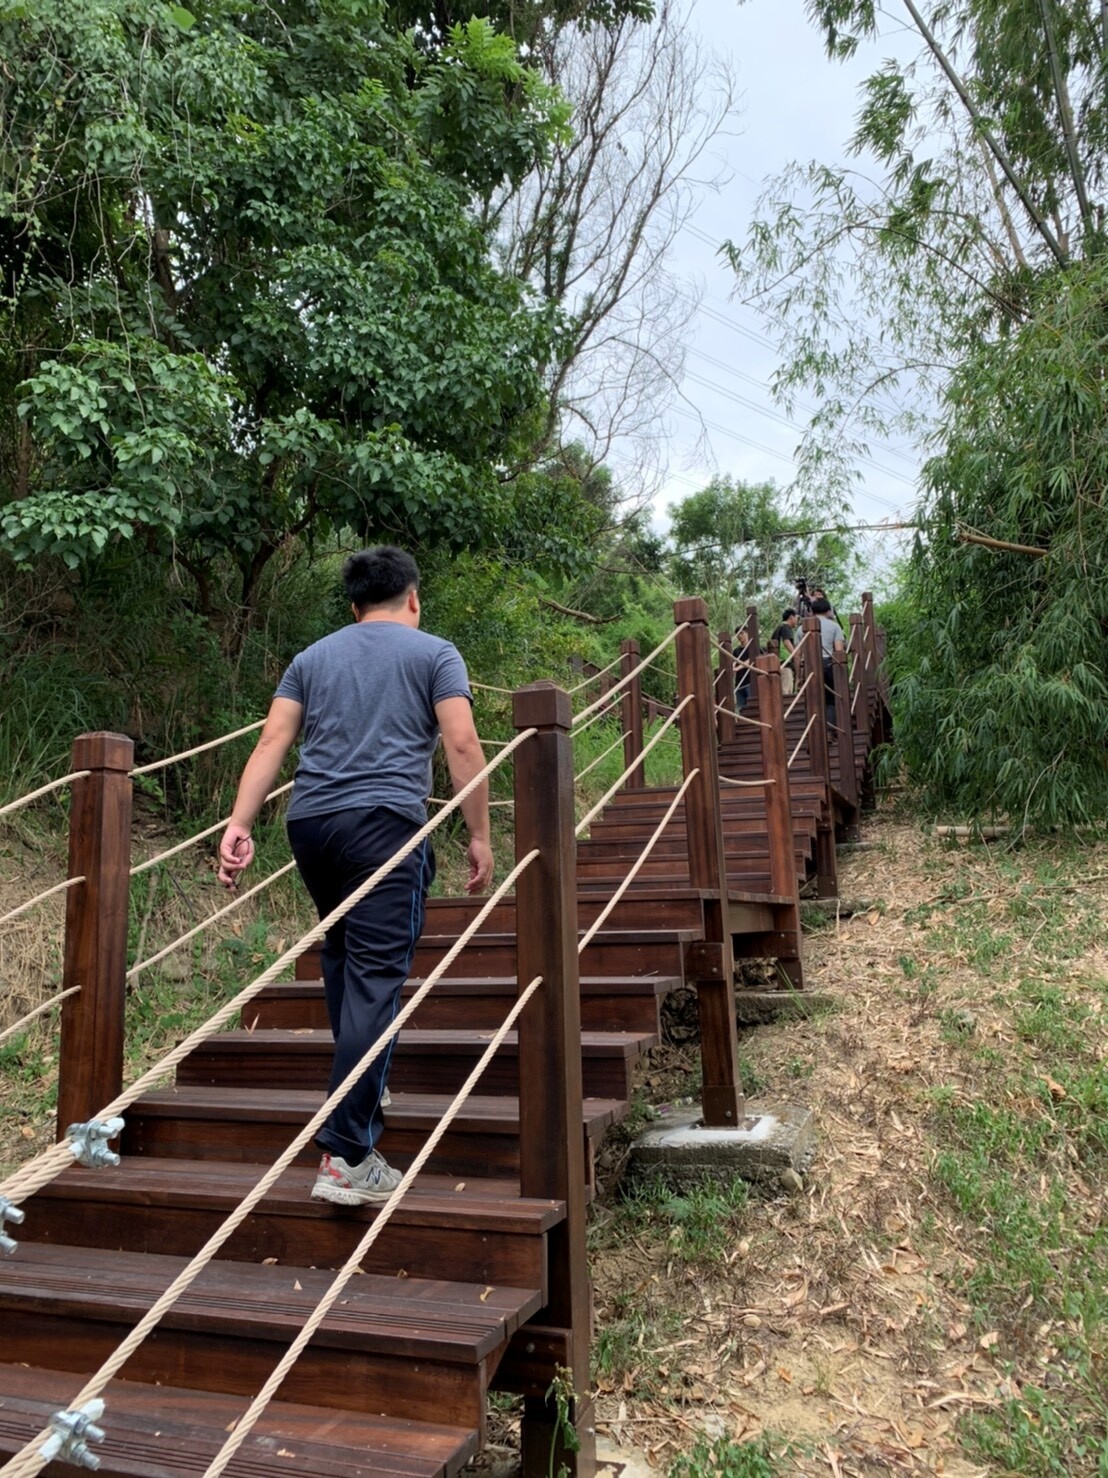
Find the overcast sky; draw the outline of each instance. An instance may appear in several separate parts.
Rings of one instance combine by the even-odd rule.
[[[895,34],[845,64],[828,60],[818,31],[806,20],[804,0],[693,0],[692,19],[706,46],[730,61],[739,82],[739,116],[730,135],[714,146],[732,177],[718,194],[703,192],[691,223],[682,233],[671,262],[677,274],[704,289],[703,304],[690,338],[683,397],[669,417],[668,475],[655,507],[662,528],[665,505],[701,487],[716,471],[747,480],[790,481],[798,432],[785,423],[766,386],[779,358],[758,312],[732,297],[734,278],[716,253],[722,239],[744,240],[763,181],[792,161],[844,162],[859,106],[858,84],[886,55],[915,53],[906,36]],[[873,447],[851,510],[860,523],[884,520],[912,512],[919,459],[915,448],[899,443],[899,454]]]

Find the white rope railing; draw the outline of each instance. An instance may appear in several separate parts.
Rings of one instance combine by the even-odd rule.
[[[814,672],[810,672],[783,713],[783,721],[789,718],[812,681],[814,676]]]
[[[577,684],[565,690],[570,697],[611,671],[623,661],[623,654],[621,654],[608,664],[594,673],[590,674]]]
[[[414,996],[311,1117],[281,1154],[192,1258],[88,1381],[70,1405],[74,1411],[101,1393],[174,1304],[182,1296],[300,1153],[336,1106],[340,1103],[384,1050],[476,932],[495,905],[539,854],[536,848],[520,862],[423,983]],[[17,1454],[3,1473],[31,1478],[44,1466],[37,1448],[48,1429]],[[513,1021],[525,1002],[522,997],[508,1020]],[[498,1047],[508,1028],[502,1027]],[[401,1187],[393,1194],[399,1199]]]
[[[642,764],[648,754],[661,739],[685,707],[692,701],[693,694],[686,696],[669,717],[663,723],[656,734],[644,745],[641,753],[578,824],[575,829],[575,835],[580,836],[582,832],[623,785],[628,777]]]
[[[414,834],[398,851],[259,975],[121,1093],[95,1116],[103,1121],[117,1116],[172,1071],[192,1050],[213,1035],[262,990],[275,981],[291,964],[320,939],[405,859],[518,747],[538,731],[533,727],[521,731],[511,743],[463,787],[441,811]],[[0,1183],[0,1194],[17,1205],[55,1178],[72,1160],[70,1141],[66,1138],[34,1158]]]
[[[625,735],[620,733],[617,738],[575,776],[575,781],[580,781],[594,769],[618,747],[624,744]]]
[[[219,1478],[242,1445],[300,1355],[354,1275],[358,1272],[360,1264],[474,1089],[514,1024],[542,982],[542,976],[537,976],[525,988],[396,1188],[337,1274],[333,1282],[247,1410],[205,1472],[202,1478]]]
[[[699,769],[693,769],[686,778],[642,851],[611,898],[593,923],[581,938],[578,945],[578,955],[582,953],[610,915],[629,887],[634,878],[648,859],[694,778],[700,773]]]
[[[60,992],[35,1008],[19,1019],[12,1025],[0,1032],[0,1046],[20,1032],[23,1028],[37,1018],[50,1010],[68,997],[78,993],[81,988],[78,984]]]
[[[579,712],[573,719],[574,728],[584,719],[596,710],[609,704],[616,693],[629,683],[640,673],[664,650],[674,641],[679,633],[687,628],[691,623],[685,622],[675,626],[662,642],[628,673],[622,676],[617,683],[613,684],[607,693]]]
[[[474,681],[470,681],[470,686],[472,689],[494,693],[507,696],[514,696],[515,690],[482,683]]]
[[[590,717],[575,730],[573,737],[577,738],[588,729],[598,722],[615,716],[614,704],[612,708],[599,707]]]
[[[721,784],[736,787],[759,788],[777,783],[775,778],[764,778],[756,780],[749,780],[737,779],[720,775],[719,780]]]
[[[491,807],[513,807],[515,803],[514,799],[497,799],[486,802]],[[442,798],[428,797],[426,804],[436,806],[443,806],[449,804],[448,800]]]
[[[143,766],[134,768],[129,772],[132,777],[145,775],[165,768],[173,764],[218,747],[235,739],[262,728],[267,720],[262,719],[225,734],[217,738]]]
[[[787,768],[791,769],[811,730],[818,713],[813,713],[809,719],[808,723],[792,753],[787,763]]]
[[[85,874],[64,880],[42,891],[6,913],[0,916],[0,926],[4,925],[47,899],[76,885],[85,881]]]
[[[231,818],[227,817],[153,857],[131,867],[129,874],[133,877],[149,870],[170,858],[225,828],[229,823]],[[289,781],[270,792],[265,796],[263,804],[269,802],[290,790],[295,782]]]
[[[65,786],[78,779],[86,777],[93,772],[87,769],[69,773],[30,792],[19,798],[0,807],[0,818],[22,808],[45,795]]]
[[[295,868],[295,861],[290,861],[250,889],[235,897],[232,902],[207,917],[199,924],[144,960],[132,966],[126,973],[125,978],[130,981],[232,912]]]
[[[855,686],[853,697],[851,703],[851,713],[854,713],[860,696],[863,690],[861,683]]]
[[[794,661],[800,652],[808,638],[814,633],[805,630],[795,644],[792,651],[785,658],[781,660],[781,667],[784,668]]]
[[[751,725],[769,729],[773,726],[769,722],[760,720],[744,715],[736,710],[732,710],[722,704],[714,704],[717,713]]]

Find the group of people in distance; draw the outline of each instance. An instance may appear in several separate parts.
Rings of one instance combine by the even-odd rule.
[[[810,614],[818,619],[824,682],[825,706],[830,740],[836,738],[833,669],[833,660],[836,650],[845,649],[846,639],[833,608],[824,591],[817,587],[802,595],[803,615]],[[781,673],[782,695],[787,698],[794,693],[796,678],[792,659],[799,640],[797,633],[798,610],[788,606],[770,637],[767,650],[776,652],[782,664]],[[735,630],[735,655],[745,663],[736,669],[735,684],[737,712],[742,713],[749,699],[751,672],[745,656],[750,640],[748,628],[742,624]]]

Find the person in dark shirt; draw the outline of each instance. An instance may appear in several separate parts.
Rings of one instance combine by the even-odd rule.
[[[749,657],[748,651],[750,640],[748,630],[744,625],[735,629],[734,655],[736,659],[735,678],[736,711],[742,713],[748,701],[751,673],[748,665]]]
[[[782,664],[793,655],[795,648],[795,624],[797,616],[796,610],[790,607],[783,612],[781,621],[770,637],[770,651],[776,647]],[[781,688],[783,696],[789,696],[793,693],[795,680],[793,667],[790,660],[789,665],[781,667]]]

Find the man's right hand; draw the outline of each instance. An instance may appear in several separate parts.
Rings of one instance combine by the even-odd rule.
[[[467,856],[470,866],[470,874],[465,887],[466,894],[482,893],[486,891],[492,880],[494,869],[494,859],[490,844],[486,840],[471,839],[467,851]]]
[[[218,881],[225,886],[233,890],[237,887],[239,874],[249,866],[254,857],[254,846],[249,829],[231,822],[227,828],[220,843]]]

